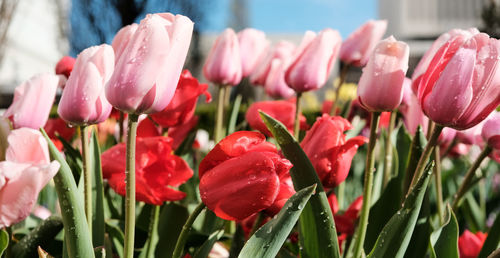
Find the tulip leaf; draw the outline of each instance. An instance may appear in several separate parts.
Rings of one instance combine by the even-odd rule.
[[[309,186],[316,184],[317,186],[316,192],[310,199],[301,215],[299,222],[300,226],[300,239],[302,247],[301,253],[301,257],[340,257],[336,230],[332,213],[324,190],[313,166],[299,144],[282,123],[260,111],[261,116],[267,127],[271,132],[279,144],[284,155],[293,165],[290,173],[296,192]]]
[[[312,185],[297,192],[287,201],[277,216],[258,229],[247,242],[241,251],[238,257],[257,257],[268,258],[276,257],[281,247],[291,232],[306,204],[316,189],[316,185]]]
[[[94,257],[94,253],[90,234],[86,220],[83,203],[81,199],[71,170],[69,166],[62,155],[52,142],[43,129],[40,130],[47,141],[51,158],[59,162],[61,166],[57,174],[53,178],[58,196],[59,200],[66,239],[66,245],[69,257]]]
[[[445,223],[439,228],[432,233],[430,237],[430,244],[431,252],[438,258],[443,257],[457,258],[459,257],[458,248],[458,244],[459,230],[457,220],[450,206],[448,204],[447,211],[445,217]]]
[[[419,126],[416,131],[410,146],[410,151],[408,155],[406,170],[404,184],[404,193],[407,193],[411,183],[414,173],[420,157],[426,145],[427,141],[421,127]]]
[[[51,216],[42,222],[27,235],[22,238],[19,242],[12,247],[12,257],[16,257],[21,258],[35,257],[38,255],[37,251],[37,247],[40,246],[44,247],[52,242],[56,236],[63,228],[63,223],[61,218],[57,216]],[[0,253],[1,256],[1,250]]]
[[[426,191],[433,165],[433,163],[430,163],[426,166],[425,171],[406,199],[401,209],[395,214],[391,218],[386,225],[385,225],[368,257],[378,258],[387,257],[403,257],[412,236],[419,215]]]
[[[0,257],[9,245],[9,235],[4,229],[0,230]]]
[[[493,224],[488,233],[488,235],[479,254],[478,258],[484,258],[491,254],[492,252],[500,247],[500,214],[497,214],[496,218]]]
[[[235,97],[233,108],[230,117],[228,126],[228,130],[227,134],[229,135],[235,132],[235,129],[239,112],[242,99],[242,98],[241,94],[240,94]]]
[[[107,220],[105,226],[106,231],[108,234],[111,242],[117,253],[118,257],[123,257],[123,252],[124,234],[121,230],[119,226],[119,221],[117,220]]]
[[[202,258],[209,257],[209,254],[212,249],[214,245],[223,235],[225,231],[224,228],[222,228],[212,233],[208,238],[196,252],[193,257],[194,258]]]
[[[420,258],[425,256],[428,250],[429,240],[432,230],[430,223],[430,209],[429,192],[427,192],[424,197],[424,198],[420,212],[418,216],[416,224],[410,240],[411,245],[408,246],[406,251],[404,255],[405,258]]]
[[[182,228],[189,216],[188,208],[172,202],[163,207],[160,213],[158,228],[159,237],[157,245],[162,248],[156,248],[155,253],[155,257],[163,257],[167,258],[172,257],[173,252],[175,248],[176,243],[182,229]]]
[[[91,166],[94,173],[93,180],[95,190],[93,191],[94,195],[95,204],[94,211],[92,233],[92,239],[94,247],[103,247],[104,245],[105,230],[104,211],[104,195],[103,182],[101,162],[101,154],[97,136],[94,130],[92,130],[92,136],[90,142],[89,149],[89,153],[91,153]]]

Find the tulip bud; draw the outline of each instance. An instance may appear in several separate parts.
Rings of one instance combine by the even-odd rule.
[[[493,149],[500,150],[500,112],[495,111],[492,115],[489,116],[489,117],[483,125],[481,134],[485,142],[487,142],[489,146],[491,146]]]
[[[174,94],[186,57],[192,35],[193,23],[190,19],[184,16],[167,13],[148,14],[140,24],[117,61],[114,72],[105,88],[108,101],[116,108],[124,112],[137,114],[158,112],[162,110],[168,105]]]
[[[288,68],[285,75],[285,80],[289,86],[297,92],[301,92],[319,89],[325,84],[331,72],[340,48],[341,42],[341,37],[337,30],[325,29],[307,44],[302,44],[299,48],[300,51],[295,58],[292,59],[292,63]],[[306,36],[306,42],[309,41],[310,36]]]
[[[269,40],[267,40],[264,32],[252,28],[248,28],[241,31],[237,34],[239,45],[241,61],[242,69],[242,76],[245,77],[249,76],[254,70],[261,59],[265,58],[265,56],[270,44]]]
[[[403,88],[406,72],[408,68],[409,52],[409,48],[407,44],[401,41],[398,41],[392,36],[378,43],[363,72],[358,85],[358,99],[364,108],[371,112],[391,111],[397,108],[401,103],[403,95]]]
[[[103,44],[103,45],[91,47],[86,49],[79,54],[72,73],[67,82],[61,97],[58,108],[58,112],[61,118],[67,122],[74,125],[81,125],[96,124],[102,122],[109,117],[112,108],[105,96],[104,86],[111,76],[114,68],[114,52],[110,45]]]
[[[112,46],[115,53],[115,59],[117,62],[119,58],[122,54],[130,40],[133,36],[138,27],[138,24],[134,23],[124,27],[118,31],[113,40],[111,46]]]
[[[3,115],[11,120],[15,129],[23,127],[38,129],[44,126],[47,120],[55,98],[56,91],[58,86],[59,80],[58,76],[46,73],[34,76],[27,81],[23,83],[15,89],[13,102],[12,103]]]
[[[211,82],[221,85],[229,85],[233,86],[240,83],[242,76],[242,66],[238,38],[232,29],[228,28],[217,38],[209,53],[207,58],[203,67],[203,74]]]
[[[292,42],[282,40],[278,42],[267,54],[265,58],[261,60],[250,76],[250,81],[252,84],[264,86],[271,68],[272,61],[276,59],[281,60],[286,60],[287,66],[291,60],[293,54],[296,47]]]
[[[369,20],[357,29],[351,34],[348,37],[342,44],[339,55],[341,59],[344,63],[359,67],[365,66],[373,51],[376,45],[382,38],[386,30],[387,26],[387,20]]]
[[[487,234],[480,232],[473,233],[468,230],[465,230],[459,238],[458,241],[458,247],[460,256],[458,257],[463,258],[474,258],[478,256],[487,236]]]
[[[58,75],[63,75],[67,78],[69,77],[73,69],[76,59],[72,57],[68,56],[65,56],[61,58],[56,65],[55,69],[55,73]]]

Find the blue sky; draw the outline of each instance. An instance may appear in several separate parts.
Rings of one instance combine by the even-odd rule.
[[[307,30],[319,31],[324,28],[329,27],[338,30],[345,39],[352,31],[367,20],[377,18],[377,0],[247,0],[249,7],[249,26],[271,33],[301,33]],[[207,18],[207,23],[204,29],[211,32],[220,32],[227,26],[230,0],[213,0],[210,10],[211,14]]]

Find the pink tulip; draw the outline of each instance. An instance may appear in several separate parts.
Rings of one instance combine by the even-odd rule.
[[[268,95],[274,98],[281,98],[286,99],[291,97],[295,94],[294,90],[287,85],[285,79],[285,73],[288,60],[273,59],[271,63],[270,69],[264,85],[265,90]]]
[[[423,75],[426,71],[428,67],[434,56],[437,52],[443,45],[449,41],[452,41],[455,37],[459,36],[464,37],[471,37],[480,32],[475,28],[468,29],[470,30],[453,29],[441,35],[435,40],[430,48],[426,52],[419,62],[412,75],[412,89],[415,94],[419,93],[418,92],[418,85],[419,85]]]
[[[58,76],[46,73],[34,76],[20,85],[15,89],[13,102],[4,114],[3,116],[9,118],[12,122],[14,128],[28,127],[30,128],[37,129],[44,126],[47,121],[55,96],[59,81],[59,77]]]
[[[424,114],[419,104],[418,99],[412,91],[411,86],[411,79],[405,78],[403,86],[404,90],[403,91],[403,99],[399,109],[403,115],[404,119],[404,123],[407,129],[411,135],[414,135],[419,125],[426,131],[428,123],[428,118]]]
[[[242,66],[238,38],[233,29],[227,28],[223,33],[219,35],[210,51],[203,67],[203,74],[208,80],[216,84],[223,85],[229,85],[233,86],[239,84],[242,78]]]
[[[117,62],[120,56],[121,56],[127,45],[133,36],[139,25],[135,23],[133,23],[122,28],[118,31],[113,40],[111,45],[113,48],[115,55],[115,59]]]
[[[27,128],[22,128],[12,131],[8,138],[9,145],[6,155],[6,161],[0,162],[0,228],[7,227],[19,222],[25,219],[29,215],[35,204],[39,193],[57,172],[60,166],[57,161],[50,162],[48,151],[47,142],[40,132]]]
[[[242,76],[245,77],[249,76],[254,70],[261,59],[265,58],[265,56],[270,44],[269,40],[267,40],[264,32],[252,28],[248,28],[238,32],[237,36],[239,43],[242,71]]]
[[[471,37],[463,36],[457,36],[452,40],[443,45],[437,52],[419,83],[418,98],[425,114],[432,120],[438,124],[461,130],[473,127],[487,117],[500,103],[500,41],[489,37],[486,33],[480,33]]]
[[[193,22],[185,16],[166,13],[148,14],[140,24],[117,61],[114,72],[105,88],[107,99],[114,107],[124,112],[137,114],[158,112],[164,109],[169,103],[173,96],[185,61],[191,38],[193,27]]]
[[[319,33],[316,37],[307,44],[303,44],[298,48],[301,50],[293,60],[286,72],[285,77],[287,84],[297,92],[301,92],[319,89],[326,83],[334,64],[340,48],[341,42],[341,36],[337,31],[330,29],[325,29]],[[309,41],[308,36],[307,35],[305,42]]]
[[[86,49],[79,54],[73,70],[67,82],[59,103],[58,110],[60,117],[70,124],[79,125],[97,124],[108,118],[112,108],[105,96],[104,86],[111,76],[113,72],[115,59],[113,50],[110,45],[103,44],[103,45],[91,47]]]
[[[481,134],[485,142],[487,142],[489,146],[491,146],[493,149],[500,150],[500,112],[495,111],[486,121],[483,126]]]
[[[250,82],[255,85],[259,85],[264,86],[268,76],[271,66],[272,61],[276,59],[283,60],[289,60],[293,54],[296,47],[293,43],[284,40],[279,42],[271,49],[270,49],[265,58],[261,60],[255,69],[250,76]]]
[[[340,58],[344,63],[359,67],[365,66],[373,51],[376,45],[382,38],[385,33],[387,26],[387,20],[370,20],[365,23],[354,31],[342,44],[340,51]]]
[[[358,87],[358,99],[361,105],[367,110],[372,112],[391,111],[397,108],[401,103],[403,95],[403,84],[405,79],[405,75],[408,68],[409,52],[409,48],[407,44],[401,41],[397,41],[394,37],[390,37],[378,43],[367,64],[361,76]]]

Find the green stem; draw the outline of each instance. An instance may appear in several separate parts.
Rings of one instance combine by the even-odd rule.
[[[262,222],[264,218],[264,216],[263,212],[259,212],[256,217],[253,225],[249,235],[248,238],[249,238],[259,229],[260,225]]]
[[[118,122],[119,130],[119,136],[118,141],[119,143],[123,142],[123,138],[124,130],[123,126],[124,118],[124,112],[120,111],[119,112],[119,118]]]
[[[342,210],[344,209],[345,191],[345,180],[338,185],[337,201],[338,200],[339,209]]]
[[[187,240],[188,235],[192,225],[198,216],[206,206],[203,202],[197,206],[193,212],[188,218],[186,222],[183,226],[182,230],[179,236],[173,253],[172,258],[179,258],[182,256],[185,244]]]
[[[136,202],[135,189],[135,158],[136,138],[136,134],[138,122],[138,114],[129,114],[128,119],[128,125],[126,149],[126,186],[125,209],[125,222],[124,257],[127,258],[132,258],[134,255],[134,246],[135,224],[135,206]]]
[[[456,194],[455,194],[452,206],[453,211],[456,212],[458,207],[458,205],[461,199],[465,194],[473,185],[472,183],[471,183],[476,171],[479,167],[481,163],[492,151],[493,150],[491,146],[487,145],[483,150],[467,172],[464,179],[461,184]]]
[[[385,146],[384,144],[385,150],[384,165],[383,176],[384,174],[383,181],[383,187],[385,187],[389,181],[391,177],[392,169],[392,160],[393,156],[392,149],[391,135],[395,126],[395,123],[397,112],[393,111],[392,113],[391,111],[390,121],[387,132],[387,136],[385,140]]]
[[[440,226],[444,224],[444,212],[443,208],[444,206],[443,202],[442,185],[441,171],[441,167],[440,150],[438,145],[434,149],[434,155],[435,165],[433,169],[434,174],[435,178],[435,182],[437,198],[437,207]]]
[[[370,134],[367,153],[365,176],[364,177],[363,200],[362,208],[358,227],[357,238],[355,242],[354,251],[354,257],[360,257],[363,250],[364,242],[366,234],[370,207],[371,205],[371,200],[373,184],[374,166],[374,149],[376,144],[377,130],[379,124],[380,116],[380,112],[373,112],[371,119]]]
[[[416,168],[408,191],[411,191],[412,187],[416,184],[421,176],[428,161],[430,157],[437,142],[439,136],[444,127],[440,125],[435,125],[434,130],[433,130],[429,140],[423,151]]]
[[[8,240],[7,247],[5,251],[5,258],[9,258],[13,257],[12,254],[12,249],[14,242],[12,241],[13,239],[12,228],[10,227],[6,227],[5,229],[8,235]]]
[[[335,94],[333,99],[331,108],[330,113],[331,116],[334,116],[336,112],[336,105],[339,98],[340,91],[341,87],[345,81],[345,80],[347,76],[350,65],[348,64],[344,64],[344,65],[342,68],[339,79],[338,84],[335,89]]]
[[[92,208],[92,183],[91,162],[91,156],[89,152],[89,126],[81,126],[80,129],[81,137],[82,153],[83,165],[84,187],[84,206],[87,222],[89,229],[90,236],[92,236],[92,217],[93,213]]]
[[[154,205],[151,214],[149,229],[148,236],[148,241],[146,245],[146,253],[145,257],[148,258],[153,258],[155,254],[155,248],[158,241],[158,232],[159,216],[161,208],[162,207],[158,205]]]
[[[301,106],[301,102],[302,92],[297,92],[296,101],[296,107],[295,118],[294,131],[294,135],[297,141],[299,141],[300,131],[300,124]]]
[[[217,143],[224,138],[223,135],[223,119],[224,111],[225,93],[226,87],[224,86],[219,86],[218,89],[218,95],[217,104],[216,117],[214,133],[214,139],[215,143]]]

